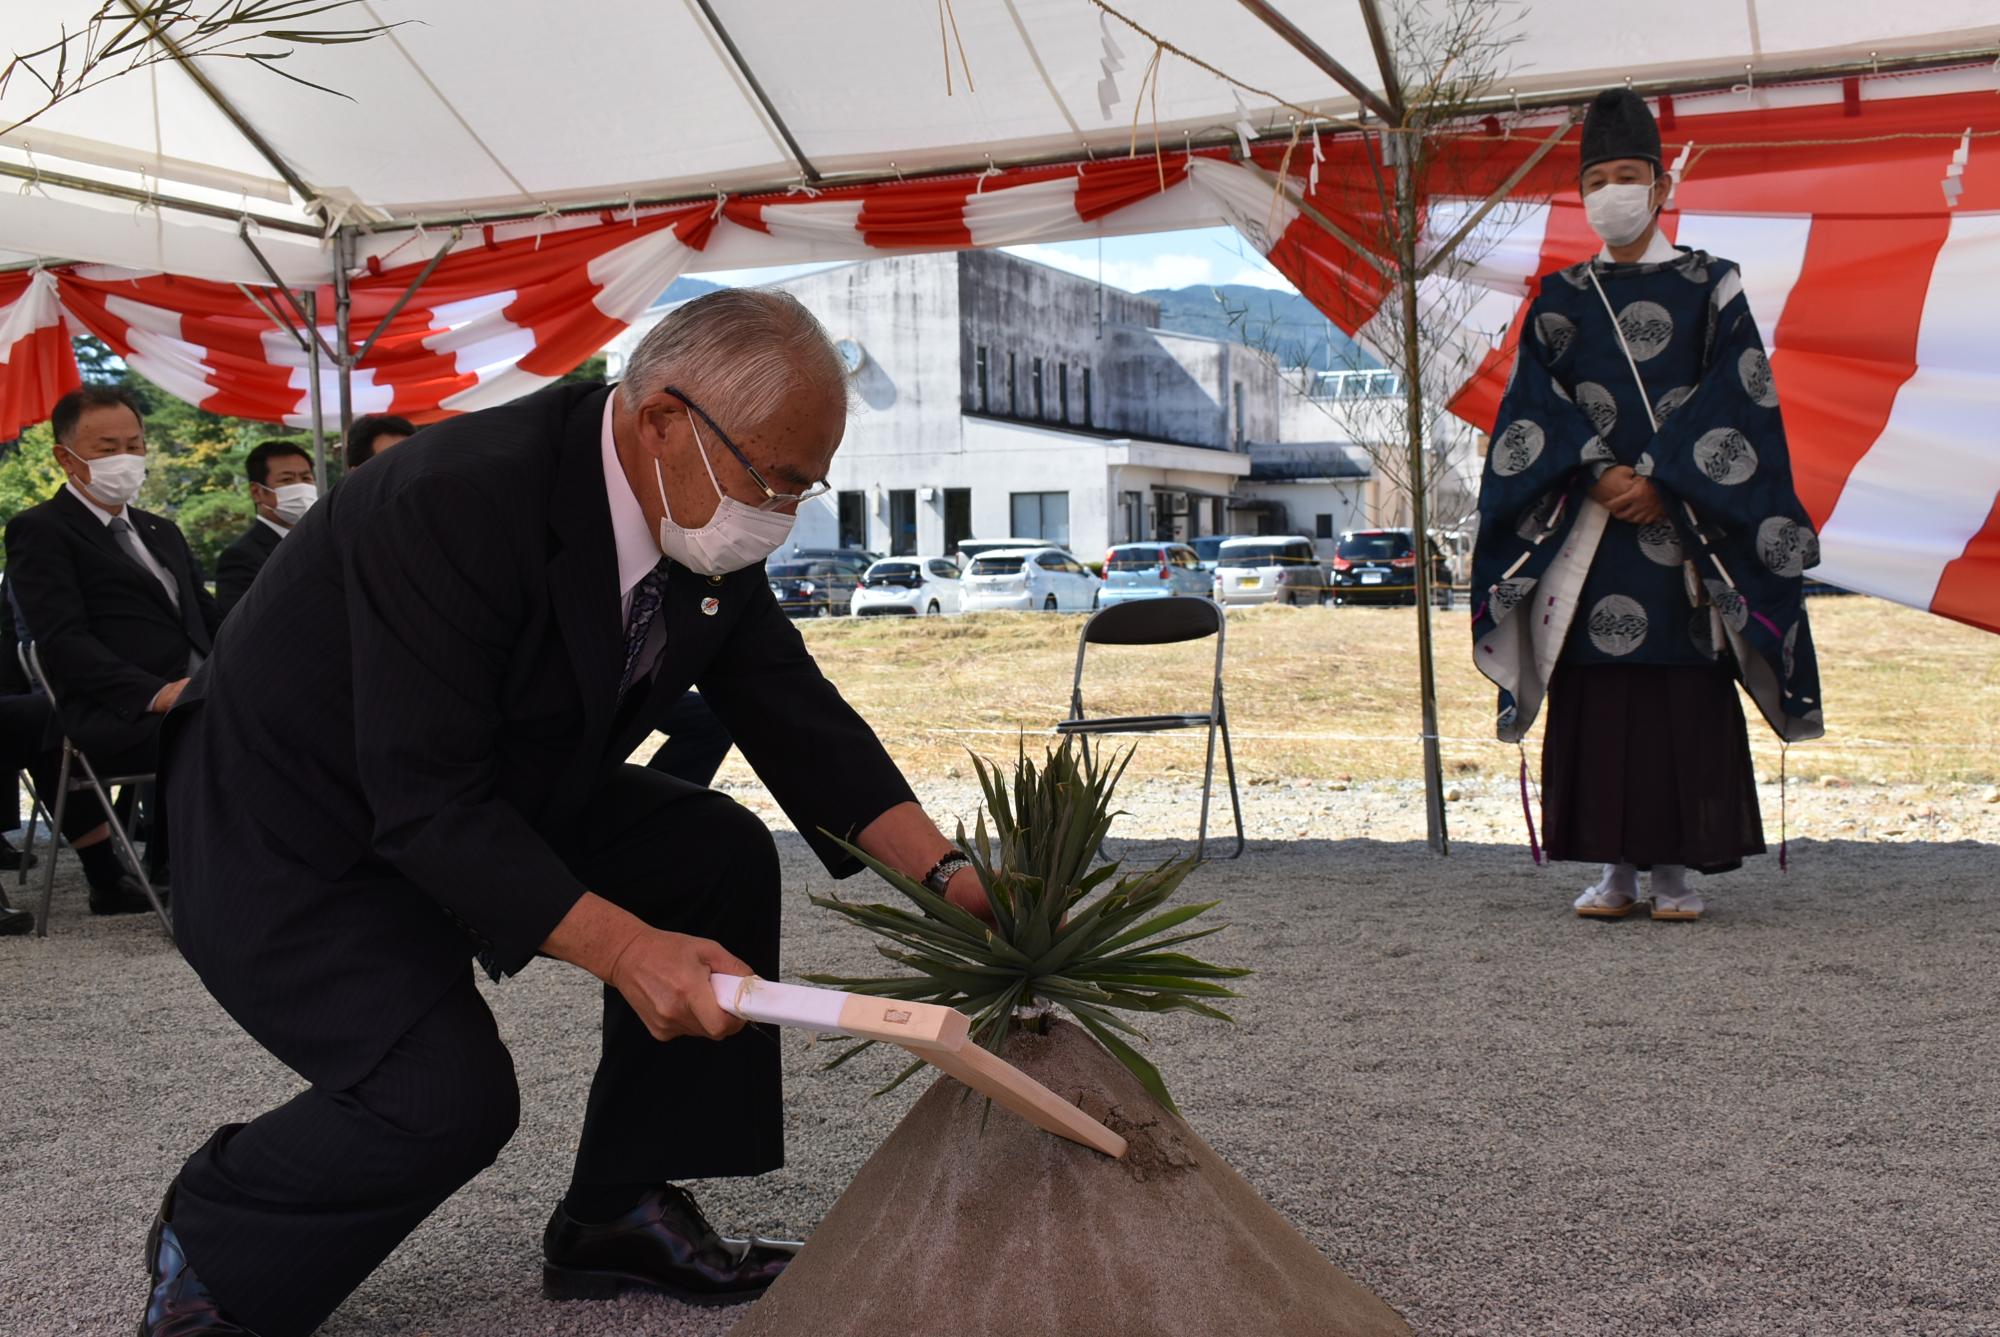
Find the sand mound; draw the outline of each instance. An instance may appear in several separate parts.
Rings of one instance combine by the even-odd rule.
[[[1078,1028],[1058,1022],[1047,1037],[1017,1035],[1006,1052],[1009,1060],[1129,1139],[1128,1156],[1119,1162],[1042,1132],[997,1106],[980,1126],[986,1103],[949,1078],[939,1078],[861,1171],[778,1283],[732,1329],[732,1337],[929,1337],[942,1332],[983,1337],[1344,1337],[1410,1333],[1394,1311],[1332,1265],[1278,1215],[1181,1120],[1163,1111],[1117,1061]]]

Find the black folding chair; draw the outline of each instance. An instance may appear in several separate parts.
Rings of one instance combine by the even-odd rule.
[[[1059,735],[1078,735],[1149,732],[1205,727],[1208,732],[1197,857],[1204,855],[1217,736],[1221,738],[1235,824],[1236,844],[1231,859],[1240,855],[1246,846],[1223,695],[1222,670],[1226,628],[1225,611],[1210,599],[1188,597],[1146,599],[1109,605],[1092,614],[1085,623],[1079,641],[1069,717],[1056,725]],[[1163,645],[1197,640],[1211,636],[1217,640],[1209,707],[1205,712],[1101,717],[1086,717],[1081,685],[1088,645]]]
[[[95,794],[104,812],[119,853],[171,937],[171,917],[148,876],[110,796],[110,789],[153,783],[153,773],[100,776],[81,749],[65,734],[61,741],[62,754],[50,820],[51,838],[37,925],[37,936],[46,937],[52,904],[55,869],[62,842],[61,827],[70,795],[87,790]],[[37,645],[25,640],[18,646],[22,664],[32,686],[46,694],[59,720],[60,709],[41,662]],[[153,820],[163,820],[163,815],[155,812]],[[43,797],[36,795],[38,806]]]

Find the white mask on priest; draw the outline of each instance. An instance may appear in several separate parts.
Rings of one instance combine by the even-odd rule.
[[[1656,212],[1652,200],[1653,187],[1651,183],[1612,183],[1601,186],[1583,197],[1589,226],[1608,246],[1621,247],[1631,244],[1644,235]]]

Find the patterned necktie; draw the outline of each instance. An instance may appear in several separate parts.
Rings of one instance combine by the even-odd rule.
[[[618,701],[622,701],[633,680],[650,628],[660,608],[664,578],[663,563],[646,574],[634,588],[627,624],[624,661],[618,688]]]
[[[121,515],[111,519],[108,527],[135,562],[150,575],[160,582],[173,606],[179,610],[178,592],[172,580],[156,566],[133,527],[125,517]]]

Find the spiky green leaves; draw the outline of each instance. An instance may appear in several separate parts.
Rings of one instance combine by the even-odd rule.
[[[1166,1108],[1176,1108],[1156,1068],[1123,1037],[1146,1037],[1118,1013],[1186,1011],[1230,1021],[1216,1002],[1237,996],[1221,982],[1251,973],[1168,950],[1219,931],[1224,925],[1176,932],[1214,906],[1213,902],[1162,908],[1198,864],[1193,858],[1170,861],[1144,871],[1126,874],[1119,863],[1096,863],[1113,817],[1112,796],[1131,753],[1100,769],[1086,746],[1066,738],[1037,765],[1022,750],[1009,785],[1000,767],[973,756],[985,800],[970,842],[961,824],[958,835],[987,893],[995,920],[990,925],[844,841],[839,842],[904,896],[915,909],[813,896],[814,904],[836,912],[885,939],[877,951],[913,973],[871,978],[808,976],[812,982],[866,994],[946,1004],[970,1013],[976,1041],[998,1053],[1017,1009],[1041,1003],[1061,1006],[1120,1059]],[[868,1045],[852,1046],[833,1061],[836,1066]],[[906,1067],[886,1091],[923,1065]]]

